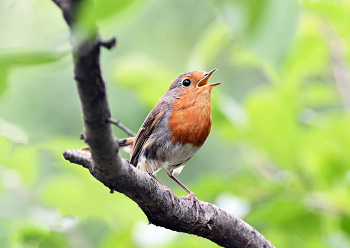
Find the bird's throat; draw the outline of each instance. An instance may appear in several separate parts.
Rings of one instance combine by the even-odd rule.
[[[201,147],[210,133],[211,125],[211,88],[195,95],[194,96],[192,92],[183,94],[179,99],[174,99],[171,103],[173,107],[171,111],[171,114],[168,120],[168,126],[169,130],[172,130],[171,141],[175,144],[180,143],[183,145],[190,144],[196,147]]]

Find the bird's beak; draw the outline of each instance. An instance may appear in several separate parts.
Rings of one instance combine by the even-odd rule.
[[[214,86],[221,84],[221,82],[211,83],[213,84],[208,84],[208,82],[213,73],[217,71],[217,69],[214,69],[206,73],[202,79],[197,83],[196,88],[199,88],[209,86],[213,87]]]

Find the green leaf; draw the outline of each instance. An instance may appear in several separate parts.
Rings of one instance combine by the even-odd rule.
[[[29,186],[33,186],[37,181],[39,177],[40,170],[39,157],[38,151],[36,148],[21,144],[16,144],[15,148],[10,157],[5,158],[1,163],[9,168],[16,170],[25,185]]]
[[[340,220],[342,230],[348,234],[349,236],[350,234],[350,217],[348,216],[342,216],[341,221]]]
[[[259,1],[249,0],[244,1],[234,0],[216,0],[215,2],[227,24],[235,31],[248,32],[246,33],[251,34],[256,31],[260,21],[267,6],[268,0],[263,0]]]
[[[7,66],[1,66],[1,63],[0,66],[0,97],[5,92],[8,87],[7,83],[8,73],[9,75],[8,70],[6,67]]]
[[[339,94],[335,88],[328,84],[327,84],[320,82],[310,82],[302,87],[300,94],[300,102],[307,108],[313,108],[326,107],[333,104],[340,104]]]
[[[14,144],[7,138],[3,136],[0,136],[0,162],[11,154],[13,150]]]
[[[67,149],[69,150],[72,149],[76,149],[78,150],[86,146],[86,144],[82,139],[81,141],[78,137],[62,136],[51,136],[37,145],[37,147],[41,149],[45,149],[51,151],[55,154],[58,161],[64,161],[62,160],[63,156],[63,152]]]
[[[109,225],[102,219],[92,218],[89,218],[79,221],[80,223],[82,234],[83,234],[87,241],[91,243],[93,247],[102,247],[100,244],[102,240],[106,237],[106,235],[110,230],[111,229]],[[120,228],[116,230],[120,231]]]
[[[286,0],[282,1],[278,0],[268,0],[262,9],[262,13],[259,19],[254,22],[257,26],[252,35],[251,44],[252,49],[262,58],[268,61],[277,68],[279,66],[289,48],[291,42],[295,33],[298,21],[298,10],[296,2],[293,0]],[[260,7],[255,5],[258,1],[252,0],[250,7],[256,9]]]
[[[56,175],[51,177],[48,183],[45,187],[42,193],[42,198],[45,204],[60,209],[65,213],[74,214],[70,212],[70,209],[76,209],[80,207],[83,200],[84,194],[84,182],[79,179],[80,178],[75,178],[71,175],[67,173],[63,173],[59,174],[56,173]]]
[[[238,50],[236,46],[233,46],[231,52],[231,60],[234,66],[253,67],[260,68],[264,70],[264,72],[268,78],[271,83],[278,84],[282,82],[281,76],[279,74],[275,66],[268,61],[265,60],[261,58],[249,50],[244,49],[240,48]]]
[[[17,229],[12,238],[13,241],[16,245],[13,247],[24,247],[29,248],[34,247],[38,247],[41,242],[45,239],[49,232],[48,228],[45,228],[38,225],[34,225],[27,223],[21,223],[21,224]]]
[[[8,222],[6,221],[0,221],[0,246],[3,247],[10,247],[9,244],[9,238],[10,234],[9,227],[10,226]]]
[[[142,0],[134,0],[124,1],[104,0],[97,0],[96,3],[94,10],[97,20],[103,20],[109,18],[114,17],[121,14],[126,11],[139,5],[144,1]]]
[[[0,118],[0,135],[6,137],[14,142],[18,143],[22,143],[27,144],[28,142],[28,138],[24,131],[15,125],[4,120]]]
[[[65,233],[49,232],[51,233],[47,234],[43,241],[42,241],[38,247],[39,248],[60,248],[64,247],[68,248],[72,247],[68,244],[67,238]]]
[[[193,50],[190,56],[188,64],[188,68],[203,68],[214,69],[212,68],[208,68],[213,61],[228,42],[228,31],[226,26],[220,21],[215,21],[205,29],[201,37],[198,38],[198,41]]]
[[[58,61],[60,59],[68,54],[67,52],[59,53],[48,51],[40,51],[22,50],[18,49],[14,50],[0,49],[0,63],[1,67],[17,66],[21,66],[36,65],[50,63]]]
[[[104,219],[110,223],[108,224],[117,226],[122,225],[126,226],[131,224],[143,216],[142,211],[138,209],[137,204],[120,194],[110,194],[108,189],[100,183],[94,182],[87,182],[71,174],[65,173],[61,173],[51,177],[47,182],[46,186],[41,193],[43,201],[47,205],[60,210],[61,212],[85,218],[92,217]],[[120,206],[117,208],[114,206]]]
[[[218,5],[224,19],[231,28],[232,32],[238,37],[242,35],[247,44],[250,48],[256,54],[273,65],[278,66],[286,53],[292,40],[296,27],[298,19],[298,10],[297,5],[294,0],[286,0],[282,1],[278,0],[262,0],[258,1],[254,0],[243,1],[237,0],[217,0]]]
[[[115,70],[114,77],[117,83],[125,87],[130,88],[136,91],[140,96],[142,100],[146,103],[148,107],[153,107],[157,102],[166,92],[171,82],[176,79],[177,75],[175,75],[167,68],[164,65],[157,63],[149,58],[145,57],[129,57],[119,62],[116,66],[117,70]]]
[[[129,15],[142,6],[147,1],[143,0],[116,1],[112,0],[97,0],[94,2],[90,0],[86,0],[81,2],[79,8],[77,20],[77,26],[79,30],[85,32],[89,33],[95,30],[96,26],[95,26],[97,21],[102,21],[118,17],[122,15],[126,16]]]
[[[249,124],[247,130],[247,138],[260,149],[264,151],[280,166],[290,168],[298,164],[300,153],[300,144],[299,125],[297,121],[298,113],[298,107],[294,93],[283,90],[276,87],[268,86],[270,87],[261,87],[260,90],[249,96],[246,100],[245,106],[247,111]]]
[[[327,18],[329,22],[336,31],[349,42],[350,40],[349,26],[350,24],[350,10],[349,6],[348,1],[320,1],[304,0],[304,4],[308,9],[313,10],[316,14]]]
[[[304,169],[313,179],[314,186],[322,190],[326,189],[328,190],[333,188],[333,191],[336,183],[342,180],[349,169],[350,159],[348,155],[348,148],[350,145],[350,133],[349,129],[350,121],[349,117],[337,117],[333,116],[331,120],[326,119],[323,123],[319,123],[319,127],[311,129],[307,136],[305,136],[304,143],[305,150],[303,150],[305,167]]]
[[[0,49],[0,96],[5,92],[8,86],[7,81],[10,69],[14,66],[22,66],[37,65],[55,62],[68,54],[66,53],[56,53],[49,51],[36,51],[17,49]]]
[[[250,211],[246,219],[248,221],[257,225],[262,224],[271,226],[282,231],[303,239],[308,238],[315,235],[320,235],[321,228],[320,226],[321,222],[320,215],[309,210],[306,207],[299,203],[291,200],[287,201],[280,200],[278,201],[269,201],[263,204],[260,204]],[[266,221],[266,223],[262,223],[262,221]]]
[[[106,248],[125,247],[133,247],[134,244],[131,235],[131,230],[129,229],[125,229],[125,228],[121,230],[123,231],[117,230],[116,232],[115,230],[108,233],[106,235],[101,243],[101,246],[99,247]]]
[[[215,89],[215,94],[212,94],[212,102],[213,108],[212,113],[213,127],[219,127],[215,130],[223,137],[221,138],[228,140],[232,140],[232,138],[237,136],[238,128],[246,125],[247,123],[246,113],[241,105],[229,96],[225,94],[218,89]]]
[[[329,50],[328,45],[321,34],[317,32],[317,23],[313,23],[311,19],[310,21],[306,23],[301,32],[297,37],[288,55],[286,60],[283,65],[283,73],[286,83],[291,84],[299,85],[301,79],[315,75],[319,74],[323,74],[327,69],[330,58]]]

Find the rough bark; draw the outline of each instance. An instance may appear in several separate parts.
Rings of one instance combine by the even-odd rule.
[[[201,205],[205,212],[199,211],[198,220],[196,216],[197,212],[195,206],[188,198],[175,198],[175,206],[168,192],[155,181],[150,175],[135,168],[126,160],[119,156],[117,138],[113,135],[110,123],[111,116],[107,98],[105,83],[102,77],[99,63],[100,47],[112,48],[115,44],[115,40],[102,41],[96,32],[93,36],[83,42],[73,44],[74,74],[80,100],[84,125],[84,137],[90,148],[91,155],[77,150],[65,150],[64,158],[73,163],[79,164],[88,169],[94,177],[111,190],[124,194],[137,203],[147,217],[150,223],[176,231],[194,234],[208,239],[224,247],[274,247],[271,243],[257,231],[242,220],[212,204],[200,201]],[[79,0],[53,0],[62,11],[65,19],[70,29],[74,41],[74,20],[76,8]]]
[[[129,164],[124,159],[124,163],[121,167],[120,174],[112,187],[112,191],[116,191],[124,194],[137,203],[147,217],[150,223],[176,231],[194,234],[209,239],[221,246],[238,248],[245,247],[255,248],[274,247],[268,240],[252,227],[239,218],[212,204],[201,201],[200,202],[205,214],[200,210],[198,220],[196,220],[196,210],[191,200],[184,198],[175,199],[175,206],[173,203],[169,193],[154,180],[149,174],[142,172]],[[93,168],[90,155],[81,151],[73,150],[65,150],[64,155],[65,159],[73,163],[80,164],[89,169],[92,175],[98,178],[99,172],[94,171]]]

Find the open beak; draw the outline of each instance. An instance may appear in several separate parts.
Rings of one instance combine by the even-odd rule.
[[[208,84],[208,82],[213,73],[217,71],[217,69],[214,69],[206,73],[202,79],[197,83],[196,88],[199,88],[209,86],[213,87],[214,86],[221,84],[221,82],[211,83],[213,84]]]

